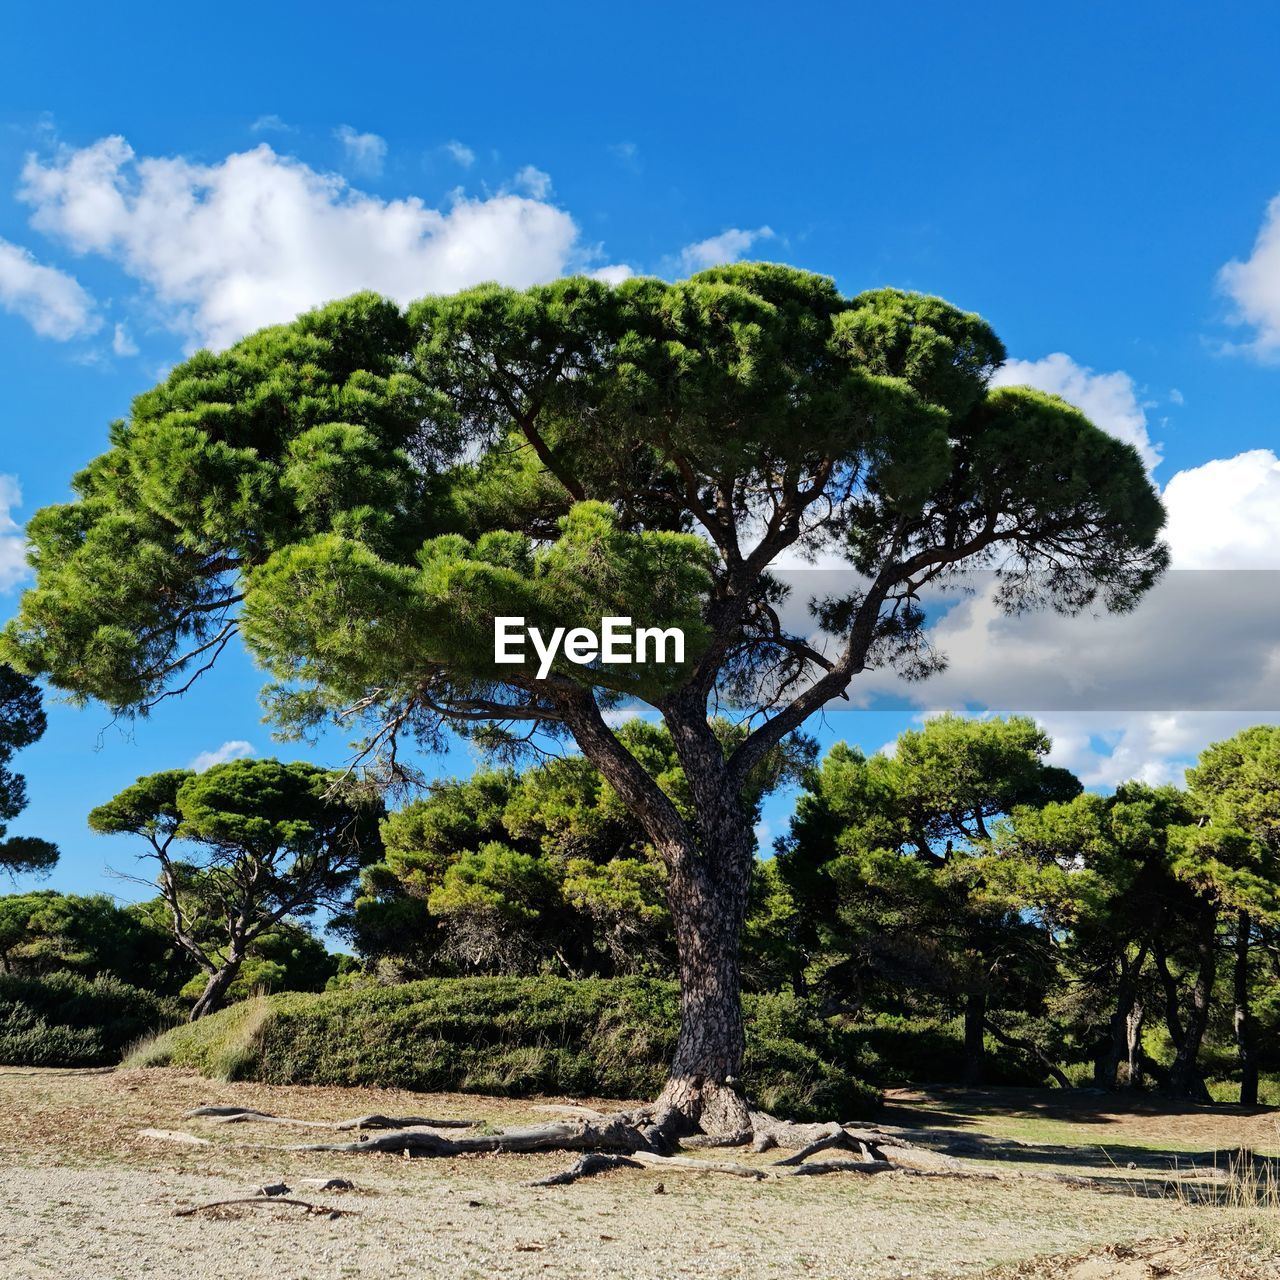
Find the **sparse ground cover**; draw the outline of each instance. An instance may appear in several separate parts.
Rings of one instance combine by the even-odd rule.
[[[1275,1121],[1270,1114],[1151,1106],[1122,1112],[1112,1100],[1024,1091],[895,1093],[883,1118],[971,1139],[966,1168],[1005,1174],[999,1181],[848,1175],[755,1182],[702,1173],[676,1176],[627,1169],[564,1188],[530,1189],[529,1180],[565,1167],[565,1155],[478,1155],[434,1160],[287,1151],[306,1131],[183,1118],[196,1105],[233,1104],[303,1119],[328,1120],[370,1112],[468,1117],[503,1126],[547,1119],[537,1101],[387,1090],[224,1083],[175,1069],[96,1071],[4,1069],[0,1071],[0,1271],[11,1277],[266,1276],[281,1280],[335,1276],[689,1276],[942,1277],[980,1274],[994,1266],[1016,1268],[1001,1274],[1038,1277],[1280,1276],[1280,1255],[1263,1213],[1191,1203],[1188,1194],[1162,1194],[1166,1181],[1182,1182],[1187,1151],[1274,1143]],[[284,1207],[229,1207],[176,1218],[175,1209],[245,1195],[282,1180],[305,1200],[350,1212],[335,1220]],[[1044,1181],[1046,1171],[1104,1178],[1112,1190]],[[201,1146],[139,1136],[147,1128],[186,1132],[208,1141]],[[318,1192],[302,1178],[349,1178],[352,1191]],[[1169,1260],[1184,1270],[1133,1269]],[[775,1155],[735,1155],[733,1159],[766,1162]]]

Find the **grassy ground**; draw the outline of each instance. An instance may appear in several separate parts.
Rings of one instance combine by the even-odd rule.
[[[91,1071],[0,1069],[0,1273],[8,1277],[250,1277],[317,1280],[327,1276],[576,1277],[855,1277],[872,1279],[976,1276],[997,1265],[1009,1276],[1057,1277],[1254,1276],[1227,1264],[1246,1256],[1260,1278],[1280,1276],[1280,1251],[1263,1215],[1159,1194],[1164,1180],[1189,1154],[1275,1136],[1273,1117],[1216,1109],[1115,1111],[1086,1096],[1023,1091],[896,1093],[883,1119],[968,1136],[973,1167],[1007,1175],[993,1182],[845,1175],[755,1183],[708,1174],[680,1176],[625,1170],[566,1188],[530,1189],[526,1181],[569,1164],[568,1156],[488,1156],[406,1161],[398,1157],[302,1153],[285,1149],[307,1133],[268,1125],[222,1125],[182,1118],[185,1109],[207,1103],[233,1103],[300,1118],[331,1120],[374,1111],[478,1118],[500,1125],[547,1118],[526,1101],[381,1090],[226,1084],[174,1069]],[[357,1190],[305,1196],[354,1213],[331,1221],[282,1208],[238,1209],[175,1219],[175,1208],[254,1191],[261,1183],[310,1177],[348,1177]],[[1105,1175],[1112,1192],[1044,1181],[1045,1171]],[[206,1147],[141,1138],[148,1127],[189,1132],[210,1139]],[[1103,1269],[1153,1260],[1145,1271]]]

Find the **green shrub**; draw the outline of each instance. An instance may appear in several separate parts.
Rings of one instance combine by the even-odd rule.
[[[108,974],[91,979],[65,971],[38,977],[0,975],[0,1064],[31,1066],[90,1066],[115,1064],[127,1045],[174,1023],[184,1015],[182,1003],[129,985]]]
[[[343,987],[316,994],[286,993],[239,1005],[169,1032],[129,1060],[131,1065],[187,1065],[210,1075],[276,1083],[402,1087],[415,1090],[651,1098],[660,1090],[676,1043],[679,996],[673,983],[640,979],[492,978],[431,979],[388,987]],[[795,996],[747,996],[747,1080],[755,1100],[767,1109],[799,1119],[854,1116],[875,1106],[876,1094],[838,1065],[841,1037]]]

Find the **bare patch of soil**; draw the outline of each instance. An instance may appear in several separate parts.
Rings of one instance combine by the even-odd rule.
[[[9,1278],[76,1276],[80,1280],[149,1276],[205,1280],[267,1276],[274,1280],[320,1280],[325,1277],[655,1277],[858,1277],[863,1280],[968,1276],[1036,1255],[1081,1253],[1097,1246],[1161,1234],[1187,1236],[1234,1213],[1120,1190],[1120,1194],[1017,1177],[999,1181],[912,1178],[896,1173],[757,1181],[699,1173],[672,1178],[651,1170],[620,1170],[570,1187],[533,1189],[526,1183],[565,1166],[564,1154],[492,1154],[408,1160],[396,1155],[293,1151],[309,1132],[262,1124],[224,1124],[183,1114],[198,1105],[236,1105],[296,1118],[330,1121],[370,1113],[472,1118],[500,1127],[547,1119],[535,1100],[214,1082],[190,1072],[155,1069],[108,1072],[0,1069],[0,1273]],[[284,1183],[291,1196],[345,1212],[335,1219],[287,1206],[232,1205],[175,1218],[174,1210],[244,1196],[269,1183]],[[205,1141],[193,1144],[140,1136],[145,1128],[188,1133]],[[955,1131],[990,1140],[991,1128],[971,1114]],[[355,1189],[320,1192],[311,1180],[348,1179]],[[607,1110],[621,1104],[579,1099]],[[1059,1152],[1054,1169],[1073,1167]]]

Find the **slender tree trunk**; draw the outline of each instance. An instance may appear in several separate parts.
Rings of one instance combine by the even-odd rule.
[[[1142,1086],[1142,1058],[1141,1039],[1145,1010],[1143,1004],[1135,1002],[1132,1006],[1126,1023],[1127,1041],[1127,1087],[1133,1090]]]
[[[204,989],[192,1008],[189,1019],[193,1022],[223,1007],[228,990],[238,974],[243,962],[243,957],[238,957],[229,961],[210,975]]]
[[[1258,1099],[1258,1068],[1254,1043],[1254,1029],[1249,986],[1249,958],[1251,938],[1251,920],[1246,912],[1240,910],[1237,921],[1233,980],[1234,1002],[1234,1028],[1241,1074],[1239,1102],[1245,1106],[1256,1106]]]
[[[1198,1059],[1210,1012],[1210,1005],[1217,967],[1216,936],[1217,915],[1215,910],[1205,906],[1198,932],[1196,948],[1198,969],[1192,993],[1192,1001],[1182,1038],[1170,1071],[1170,1089],[1175,1095],[1208,1102],[1209,1096],[1199,1069]]]
[[[972,1087],[982,1084],[985,1062],[985,1031],[987,1019],[987,993],[985,984],[979,978],[975,978],[966,995],[964,1014],[964,1084]]]
[[[1137,982],[1147,954],[1147,943],[1144,941],[1133,964],[1128,964],[1122,954],[1120,962],[1121,967],[1114,1009],[1110,1017],[1106,1045],[1095,1064],[1094,1081],[1096,1087],[1112,1092],[1118,1088],[1117,1076],[1121,1062],[1131,1058],[1130,1021],[1136,997]]]

